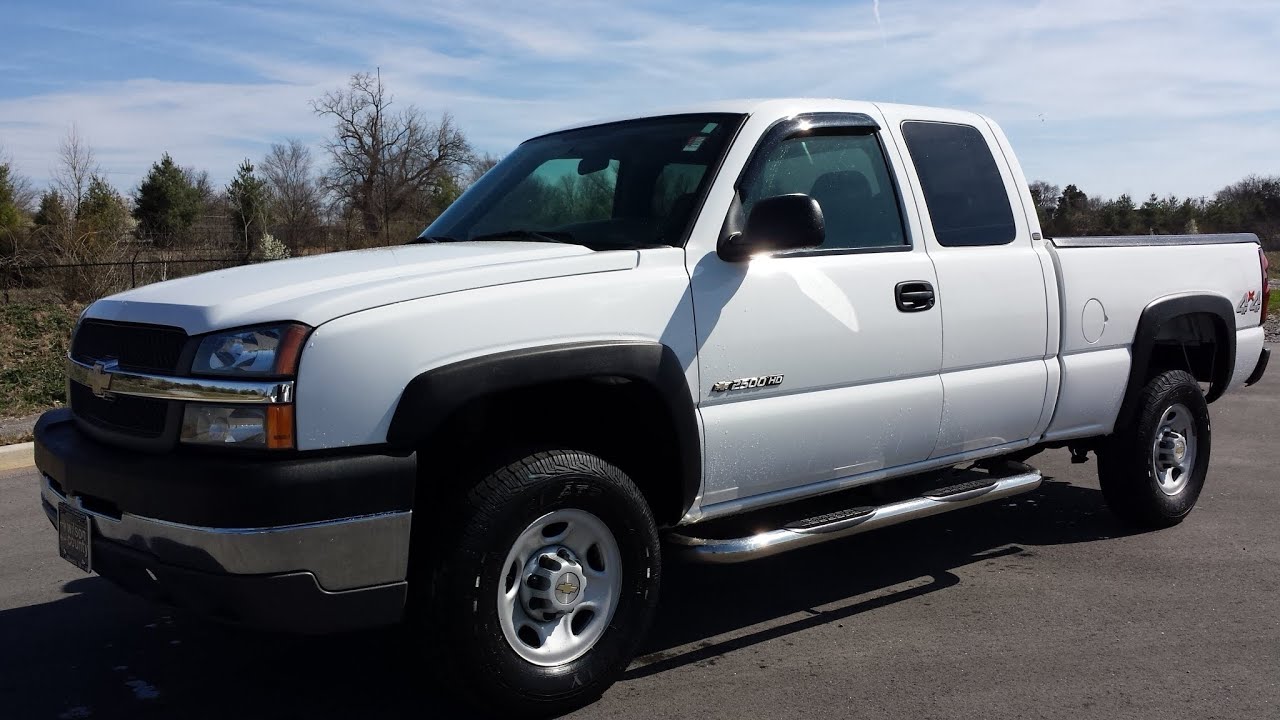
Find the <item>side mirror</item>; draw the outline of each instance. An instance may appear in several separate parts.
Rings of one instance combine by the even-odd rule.
[[[825,239],[825,227],[821,209],[817,201],[807,195],[798,193],[776,196],[762,199],[755,203],[747,219],[745,229],[740,233],[735,233],[719,243],[717,253],[721,259],[730,262],[740,262],[760,253],[806,249],[820,246]]]

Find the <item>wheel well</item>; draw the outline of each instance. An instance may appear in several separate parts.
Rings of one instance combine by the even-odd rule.
[[[1229,354],[1229,332],[1218,315],[1207,312],[1195,312],[1175,316],[1162,322],[1152,341],[1150,355],[1145,372],[1138,379],[1143,386],[1152,378],[1168,370],[1186,370],[1199,381],[1210,385],[1207,397],[1211,401],[1220,396],[1229,382],[1233,361]]]
[[[589,451],[623,470],[642,491],[659,526],[675,524],[684,513],[683,471],[676,432],[671,413],[659,389],[643,381],[608,375],[545,383],[497,392],[470,400],[447,417],[425,440],[418,457],[432,459],[431,466],[469,474],[473,479],[518,459],[528,453],[553,447]],[[429,469],[422,474],[421,482],[432,482]],[[443,488],[432,488],[433,495]]]

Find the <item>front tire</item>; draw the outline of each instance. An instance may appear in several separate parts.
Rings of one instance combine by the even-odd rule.
[[[660,545],[654,521],[643,495],[622,471],[599,458],[583,452],[563,450],[530,455],[489,475],[469,491],[457,511],[454,547],[439,547],[445,558],[437,565],[430,625],[445,629],[450,666],[460,686],[468,688],[476,699],[495,708],[517,708],[526,713],[562,712],[598,697],[625,670],[654,614],[660,582]]]
[[[1126,524],[1139,528],[1161,528],[1180,523],[1194,507],[1206,479],[1210,456],[1211,434],[1207,403],[1196,379],[1185,371],[1167,371],[1150,380],[1135,399],[1135,411],[1127,414],[1134,419],[1125,427],[1119,427],[1098,453],[1098,473],[1100,485],[1109,507]]]

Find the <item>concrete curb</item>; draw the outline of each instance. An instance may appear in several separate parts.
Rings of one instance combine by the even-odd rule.
[[[0,446],[0,471],[10,470],[29,467],[34,465],[34,442],[27,442],[13,445]]]

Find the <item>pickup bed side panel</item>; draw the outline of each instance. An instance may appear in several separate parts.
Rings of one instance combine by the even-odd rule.
[[[1233,308],[1248,291],[1260,289],[1256,244],[1237,244],[1051,248],[1060,277],[1062,301],[1062,383],[1059,406],[1044,437],[1045,441],[1110,433],[1125,397],[1131,367],[1134,342],[1144,311],[1158,301],[1182,295],[1195,295],[1218,299]],[[1235,333],[1237,366],[1255,362],[1261,346],[1259,314],[1231,314],[1235,324],[1227,328]],[[1233,369],[1232,386],[1243,381],[1240,367]]]

